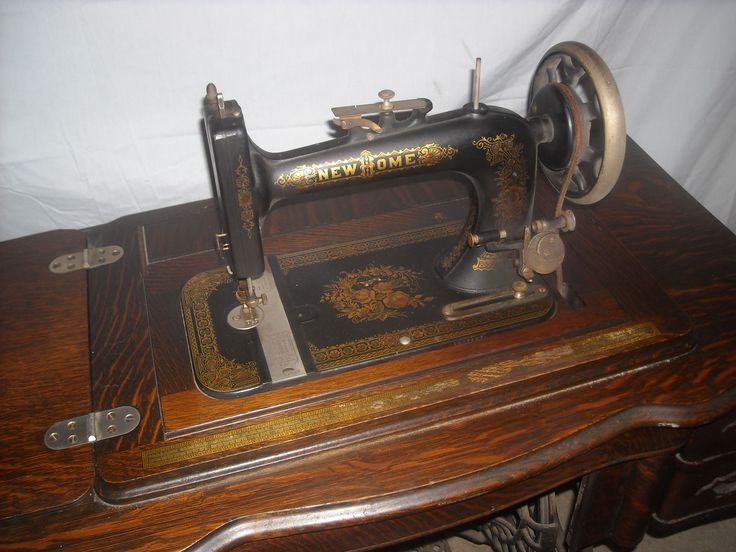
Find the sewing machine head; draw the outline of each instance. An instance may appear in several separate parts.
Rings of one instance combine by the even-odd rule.
[[[217,244],[227,263],[227,272],[200,274],[184,287],[183,302],[195,370],[201,389],[215,396],[229,396],[313,373],[346,368],[548,317],[554,311],[553,291],[539,275],[556,273],[556,288],[563,297],[567,292],[561,270],[565,250],[560,234],[575,229],[573,212],[561,209],[564,197],[583,205],[601,200],[613,187],[622,166],[625,142],[624,118],[616,85],[607,67],[594,51],[580,43],[566,42],[547,51],[532,78],[527,117],[479,102],[479,66],[477,62],[471,103],[453,111],[428,117],[433,104],[425,98],[395,101],[393,91],[381,90],[378,103],[333,108],[334,123],[346,132],[334,140],[278,154],[262,151],[248,138],[242,110],[234,100],[226,101],[211,83],[205,100],[205,129],[223,221]],[[471,189],[471,207],[463,224],[432,226],[385,240],[366,240],[333,250],[264,258],[260,223],[278,203],[337,188],[354,190],[391,184],[404,177],[427,178],[438,172],[450,173]],[[205,309],[221,354],[227,348],[230,371],[211,373],[197,335],[198,309]],[[538,166],[560,195],[555,212],[547,218],[533,216],[535,185]]]

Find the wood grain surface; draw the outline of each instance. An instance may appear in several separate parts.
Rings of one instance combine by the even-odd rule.
[[[106,381],[124,381],[133,370],[143,382],[157,380],[160,418],[144,418],[137,439],[133,434],[115,448],[108,446],[97,455],[97,489],[103,499],[117,503],[139,500],[192,486],[216,478],[340,446],[372,440],[396,431],[398,419],[404,427],[420,427],[449,416],[466,416],[491,410],[480,396],[490,393],[496,408],[655,362],[687,353],[691,348],[689,323],[647,274],[641,272],[622,246],[608,236],[588,213],[582,213],[578,223],[588,231],[570,235],[566,273],[588,306],[576,310],[559,301],[556,315],[543,323],[347,372],[343,372],[232,400],[216,400],[201,394],[192,378],[181,315],[180,290],[189,277],[219,265],[213,250],[201,251],[204,243],[185,240],[191,214],[168,210],[148,224],[137,223],[146,233],[134,232],[131,222],[120,221],[101,229],[106,242],[124,243],[127,251],[145,246],[148,257],[147,267],[141,267],[141,255],[129,255],[119,263],[117,274],[91,280],[91,294],[97,282],[104,282],[105,301],[93,301],[90,312],[94,335],[148,336],[150,347],[143,362],[137,356],[123,355],[120,362],[108,362],[115,345],[101,343],[93,360],[93,371],[100,362]],[[292,207],[317,212],[310,220],[328,220],[332,224],[272,233],[265,245],[267,253],[283,253],[298,244],[311,247],[422,227],[440,220],[464,220],[469,203],[448,200],[461,194],[455,181],[436,179],[372,193],[371,201],[390,206],[383,213],[345,220],[352,195]],[[197,218],[200,226],[215,226],[214,213],[201,213]],[[148,411],[149,399],[131,395],[129,401],[141,400]],[[147,440],[162,428],[166,439]],[[332,209],[333,202],[345,202],[344,209]],[[145,305],[146,324],[142,322],[140,305]],[[398,191],[402,201],[391,200]],[[188,229],[190,237],[202,234]],[[495,372],[503,365],[508,373]]]
[[[142,430],[122,439],[94,446],[98,465],[95,490],[70,507],[1,521],[0,549],[72,547],[77,550],[124,549],[363,550],[409,539],[477,518],[606,467],[632,461],[641,476],[657,481],[658,458],[667,457],[685,443],[692,429],[736,408],[736,238],[693,200],[630,140],[622,179],[608,199],[590,208],[576,208],[579,224],[570,254],[603,266],[610,311],[621,310],[623,323],[653,322],[659,330],[674,338],[662,362],[663,341],[646,342],[633,357],[615,352],[585,361],[577,373],[573,370],[526,371],[524,380],[501,379],[469,392],[455,394],[454,387],[440,387],[437,396],[393,415],[372,418],[328,432],[249,449],[236,459],[215,458],[195,470],[177,465],[179,479],[145,475],[135,489],[116,485],[135,472],[123,460],[114,471],[115,460],[131,458],[144,448],[179,442],[213,430],[210,426],[186,430],[193,423],[180,413],[169,437],[165,421],[168,410],[186,410],[186,382],[170,373],[156,392],[156,337],[149,329],[151,314],[146,278],[155,286],[156,270],[179,255],[211,257],[212,202],[205,202],[124,219],[89,232],[91,241],[122,240],[130,259],[128,284],[90,272],[92,374],[95,405],[135,404],[143,413]],[[395,190],[381,197],[361,195],[334,197],[326,208],[287,206],[272,215],[269,247],[278,245],[278,236],[288,235],[287,246],[299,249],[331,236],[320,231],[321,225],[346,225],[348,234],[361,232],[350,220],[362,217],[401,217],[402,209],[433,209],[462,191]],[[462,374],[482,366],[491,353],[503,356],[503,346],[495,353],[474,342],[447,349],[447,359],[427,357],[427,367],[381,383],[388,386],[456,380],[463,389]],[[646,489],[631,498],[630,514],[606,533],[627,544],[635,543],[654,505]],[[236,410],[225,418],[235,428],[289,414],[265,403],[241,420]],[[558,337],[553,329],[535,337],[536,345],[562,346],[581,336]],[[355,399],[371,392],[371,384],[355,379]],[[180,219],[183,212],[192,222],[169,231],[166,219]],[[571,271],[570,281],[586,285],[585,270]],[[552,195],[540,185],[539,205],[551,205]],[[169,243],[176,234],[190,245],[172,249]],[[310,406],[295,395],[289,409]],[[319,404],[336,399],[329,386]],[[693,323],[692,338],[684,321],[680,311]],[[636,300],[646,295],[653,309]],[[208,407],[191,402],[193,412]],[[597,240],[602,231],[615,239]],[[164,355],[168,345],[159,343],[158,350]]]
[[[49,269],[50,262],[59,255],[79,252],[86,247],[85,234],[78,231],[58,231],[0,243],[0,368],[0,431],[4,438],[0,451],[0,518],[16,516],[65,505],[85,494],[92,484],[92,449],[86,446],[53,452],[44,445],[44,433],[53,423],[90,412],[90,389],[88,359],[86,275],[84,270],[63,274],[52,274]]]

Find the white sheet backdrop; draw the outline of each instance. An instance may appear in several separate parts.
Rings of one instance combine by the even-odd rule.
[[[564,40],[579,40],[595,48],[610,65],[622,93],[629,134],[724,223],[736,230],[733,176],[736,172],[736,1],[562,1],[502,0],[481,2],[437,0],[348,2],[339,0],[272,2],[180,1],[2,1],[0,11],[0,240],[57,228],[79,228],[105,222],[128,213],[200,199],[211,195],[199,129],[201,102],[207,81],[214,81],[227,98],[236,98],[244,109],[249,132],[258,145],[274,152],[326,139],[331,106],[374,101],[376,91],[388,87],[397,91],[397,98],[431,97],[437,113],[468,102],[473,59],[483,57],[482,101],[523,112],[531,73],[547,47]]]

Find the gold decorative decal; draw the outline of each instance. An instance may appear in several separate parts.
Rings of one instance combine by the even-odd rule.
[[[350,158],[309,165],[299,165],[287,173],[282,174],[275,180],[275,184],[283,188],[290,187],[309,188],[332,182],[354,180],[369,180],[379,175],[387,173],[436,165],[444,159],[451,159],[458,150],[450,145],[445,147],[432,143],[421,146],[373,154],[368,150],[362,151],[359,158]]]
[[[434,299],[417,293],[420,288],[419,283],[421,279],[418,273],[408,268],[385,265],[377,266],[371,265],[366,268],[349,272],[342,271],[336,281],[325,286],[326,290],[321,298],[321,303],[331,303],[338,313],[338,317],[345,317],[356,323],[377,320],[384,320],[395,317],[406,317],[406,310],[419,308]]]
[[[482,384],[506,375],[515,368],[535,368],[548,366],[553,363],[571,357],[578,357],[585,355],[608,353],[612,350],[637,343],[661,335],[659,330],[653,323],[642,323],[633,325],[621,327],[603,331],[596,334],[575,340],[567,344],[549,347],[522,357],[498,362],[472,371],[468,373],[468,379],[475,383]]]
[[[372,420],[383,414],[400,409],[410,403],[421,402],[460,386],[460,381],[454,377],[438,381],[425,379],[421,382],[396,387],[388,391],[372,392],[346,401],[287,414],[279,418],[253,422],[234,429],[153,446],[142,451],[142,462],[144,469],[150,470],[211,455],[219,455],[240,448],[271,443],[278,443],[303,435],[356,423],[366,419]]]
[[[497,177],[500,189],[498,195],[493,200],[495,210],[498,222],[501,228],[506,228],[524,214],[527,203],[527,176],[526,161],[523,144],[515,144],[515,134],[507,135],[502,133],[490,138],[485,136],[472,142],[476,148],[484,151],[486,159],[492,167],[499,166]]]
[[[474,383],[483,384],[508,374],[512,368],[508,363],[497,363],[499,364],[490,365],[474,370],[468,374],[468,379]]]
[[[241,218],[242,228],[247,231],[248,237],[252,237],[252,233],[255,225],[254,214],[248,172],[241,154],[239,157],[239,164],[235,172],[235,182],[238,193],[238,200],[241,211]]]
[[[328,246],[294,254],[288,254],[282,255],[277,258],[280,270],[286,275],[291,269],[359,255],[369,252],[380,251],[395,247],[423,242],[428,240],[456,235],[460,230],[460,223],[450,223],[429,227],[409,232],[402,232],[348,243],[338,246]]]
[[[197,274],[186,283],[182,292],[182,307],[194,369],[201,384],[214,391],[227,392],[254,386],[260,383],[256,362],[238,363],[222,356],[219,349],[207,300],[209,295],[222,285],[231,282],[231,277],[222,269]]]
[[[515,359],[496,362],[480,368],[467,368],[452,376],[438,379],[430,376],[419,381],[400,383],[388,389],[369,391],[358,396],[345,397],[334,403],[309,407],[277,417],[250,421],[236,428],[193,436],[147,446],[141,453],[143,469],[151,470],[210,457],[221,458],[227,454],[235,454],[246,448],[251,449],[353,424],[402,411],[409,407],[436,400],[458,392],[467,393],[466,388],[476,389],[509,374],[514,370],[547,369],[551,366],[564,367],[571,362],[583,362],[582,353],[588,360],[657,337],[661,331],[652,323],[641,323],[604,330],[592,336],[575,338],[563,345],[554,345]]]
[[[495,253],[484,251],[477,257],[475,262],[471,268],[475,271],[491,271],[497,259],[497,255]]]
[[[549,296],[546,301],[513,306],[477,317],[453,321],[442,320],[406,328],[402,330],[372,336],[352,341],[320,348],[309,342],[308,347],[317,371],[323,371],[371,361],[377,358],[400,352],[406,352],[439,343],[478,335],[497,328],[538,318],[550,310],[554,303]]]

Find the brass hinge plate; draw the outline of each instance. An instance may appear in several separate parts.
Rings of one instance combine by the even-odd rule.
[[[119,260],[124,255],[124,249],[120,246],[114,245],[95,248],[88,248],[78,252],[61,255],[55,258],[49,265],[49,270],[53,273],[61,274],[83,269],[90,269],[111,264]]]
[[[140,412],[132,406],[122,406],[106,410],[91,413],[57,422],[51,425],[45,434],[44,443],[49,449],[58,450],[121,436],[133,431],[140,424]]]

